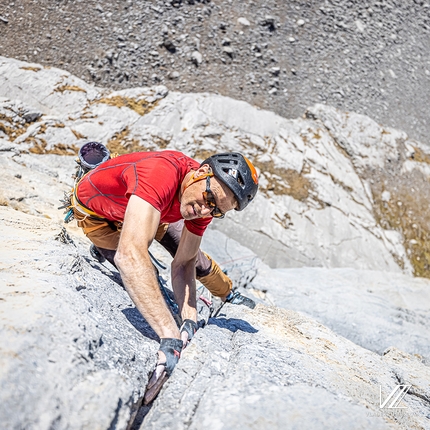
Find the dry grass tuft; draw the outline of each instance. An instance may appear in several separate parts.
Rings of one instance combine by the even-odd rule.
[[[47,129],[48,128],[46,124],[41,124],[37,132],[37,134],[45,134],[45,133]]]
[[[125,129],[120,132],[116,133],[107,143],[107,147],[111,153],[116,153],[119,155],[135,152],[143,151],[147,151],[148,149],[140,144],[137,138],[131,138],[129,135],[130,132],[127,126]]]
[[[29,152],[36,154],[48,154],[65,155],[69,156],[70,155],[77,155],[79,150],[79,149],[76,145],[72,145],[59,143],[48,149],[47,148],[47,143],[45,139],[41,138],[37,138],[30,136],[24,141],[33,144],[33,146],[29,148]]]
[[[11,118],[5,115],[0,114],[0,130],[8,136],[9,140],[13,141],[19,136],[25,133],[27,129],[30,124],[23,121],[22,123],[17,123],[13,122]]]
[[[152,136],[152,140],[154,144],[158,146],[160,149],[164,149],[168,146],[171,141],[171,139],[165,139],[159,136]]]
[[[294,170],[275,167],[273,162],[261,162],[255,161],[254,164],[268,177],[270,184],[265,189],[261,188],[264,193],[270,191],[277,195],[288,195],[299,201],[303,201],[307,200],[313,187],[311,182],[305,175],[306,171],[298,172]]]
[[[430,155],[427,154],[423,152],[420,148],[414,147],[414,151],[415,151],[412,157],[415,161],[430,164]]]
[[[150,112],[158,103],[158,101],[151,103],[143,99],[139,100],[134,99],[130,97],[118,96],[110,97],[100,99],[95,102],[98,103],[102,103],[121,108],[122,107],[126,107],[133,110],[142,116]]]
[[[349,186],[348,186],[342,182],[342,181],[335,177],[330,173],[330,177],[334,184],[338,185],[343,188],[343,189],[349,193],[353,192],[353,189]]]
[[[64,84],[65,85],[61,85],[54,89],[55,92],[74,91],[77,92],[82,92],[86,93],[87,91],[84,89],[78,86],[76,86]]]
[[[289,229],[292,224],[293,226],[293,223],[291,221],[291,216],[286,212],[281,217],[277,212],[272,219],[279,224],[285,229]]]
[[[403,244],[413,267],[415,276],[430,278],[430,212],[427,205],[430,200],[430,182],[420,171],[413,171],[411,174],[389,178],[383,172],[377,181],[374,174],[373,177],[372,191],[374,199],[374,208],[376,221],[384,228],[398,231],[403,236]],[[390,201],[384,201],[381,194],[385,191],[390,192]]]
[[[87,139],[87,137],[77,131],[73,129],[71,129],[72,133],[75,135],[76,139]]]
[[[59,143],[54,145],[52,149],[50,149],[45,152],[49,154],[64,155],[77,155],[79,150],[79,148],[75,145],[65,144]]]
[[[41,68],[37,67],[26,66],[24,67],[20,67],[20,69],[25,70],[34,71],[32,72],[37,72],[41,70]]]
[[[203,161],[215,154],[217,153],[216,151],[202,150],[197,150],[195,153],[193,158],[195,158]]]

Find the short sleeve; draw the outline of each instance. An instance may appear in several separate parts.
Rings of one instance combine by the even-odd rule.
[[[208,225],[209,225],[213,218],[211,217],[207,217],[209,218],[200,218],[192,220],[185,220],[185,225],[188,231],[198,236],[203,236],[204,233]]]

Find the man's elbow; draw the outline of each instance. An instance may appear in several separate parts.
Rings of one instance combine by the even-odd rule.
[[[189,274],[195,276],[194,267],[195,269],[195,264],[193,260],[185,261],[178,261],[174,259],[171,264],[171,268],[172,278],[174,278],[177,276],[186,276],[186,274]]]
[[[115,254],[114,261],[117,267],[120,271],[124,271],[128,269],[132,268],[136,265],[138,261],[142,259],[138,254],[137,250],[136,250],[131,247],[119,247]]]
[[[114,260],[115,264],[120,271],[122,271],[124,268],[126,264],[127,260],[126,254],[122,251],[117,250],[116,254],[115,252]]]

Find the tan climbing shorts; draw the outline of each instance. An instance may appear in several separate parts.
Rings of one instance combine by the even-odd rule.
[[[122,222],[108,222],[107,220],[99,219],[90,216],[84,215],[74,208],[74,215],[78,225],[95,246],[101,248],[109,250],[116,250],[118,247],[122,225]],[[157,230],[155,238],[158,241],[162,239],[168,227],[168,224],[160,224]]]

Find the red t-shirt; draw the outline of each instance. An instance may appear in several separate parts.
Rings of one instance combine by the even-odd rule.
[[[139,152],[123,155],[107,161],[86,175],[78,185],[77,196],[84,205],[99,215],[111,221],[123,221],[128,201],[131,195],[135,195],[145,200],[161,213],[161,223],[172,223],[181,219],[179,193],[183,179],[190,170],[195,170],[199,167],[199,163],[180,152],[174,151],[162,151],[160,152]],[[212,217],[184,221],[185,225],[191,233],[202,236]]]

